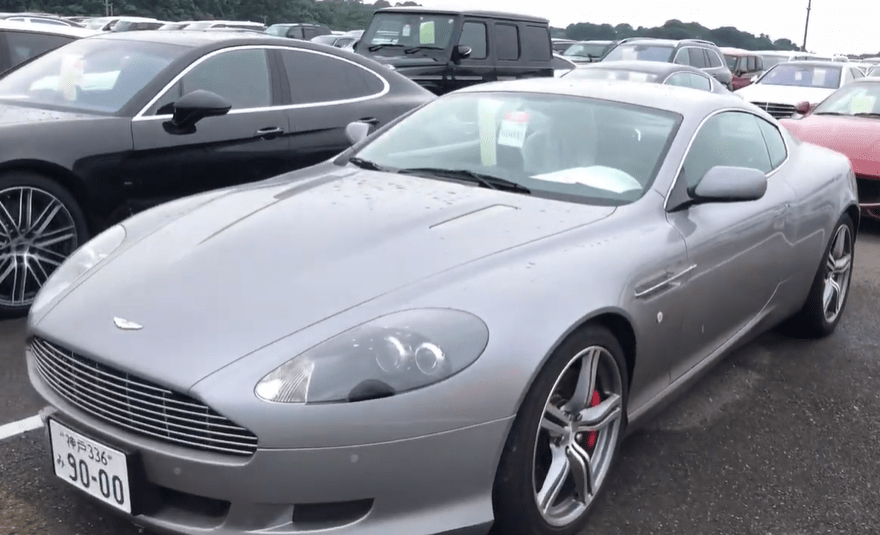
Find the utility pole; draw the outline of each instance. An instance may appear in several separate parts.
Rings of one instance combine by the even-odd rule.
[[[808,0],[807,13],[806,18],[804,35],[802,48],[805,53],[807,50],[806,48],[807,36],[811,7],[811,0]]]

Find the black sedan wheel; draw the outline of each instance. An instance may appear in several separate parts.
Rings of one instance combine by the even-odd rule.
[[[612,333],[600,326],[589,325],[570,337],[551,357],[524,401],[509,436],[496,477],[494,500],[497,533],[507,535],[573,535],[583,528],[588,511],[607,476],[618,448],[626,422],[625,413],[628,386],[627,371],[621,347]]]
[[[37,293],[49,277],[61,263],[87,239],[87,230],[84,217],[72,196],[61,186],[44,177],[30,173],[14,172],[0,177],[0,316],[13,317],[25,315]]]

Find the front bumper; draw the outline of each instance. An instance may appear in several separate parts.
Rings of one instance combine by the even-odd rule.
[[[260,449],[249,458],[195,451],[129,432],[107,424],[70,404],[48,387],[28,357],[28,372],[33,385],[50,406],[42,414],[112,447],[136,453],[136,468],[142,481],[134,491],[142,494],[143,512],[129,517],[136,525],[174,534],[238,535],[256,531],[273,534],[382,535],[486,534],[493,520],[491,495],[497,463],[513,418],[493,421],[452,431],[404,440],[348,447],[296,449]]]

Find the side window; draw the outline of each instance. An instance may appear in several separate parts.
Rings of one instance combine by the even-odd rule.
[[[755,57],[753,56],[748,56],[747,59],[747,63],[745,69],[746,72],[754,72],[756,69],[756,64]]]
[[[756,71],[760,71],[759,72],[764,70],[764,66],[763,59],[760,55],[755,57],[756,65]]]
[[[498,60],[518,60],[520,56],[519,30],[517,26],[508,24],[496,23],[495,28],[497,55]]]
[[[672,75],[666,80],[665,84],[670,85],[684,87],[692,87],[689,80],[687,78],[688,73],[677,73]]]
[[[316,28],[312,27],[307,27],[303,29],[303,35],[305,40],[310,40],[313,38],[318,36],[319,32]]]
[[[472,49],[472,53],[468,59],[478,60],[487,58],[487,28],[485,23],[469,21],[463,24],[460,40],[458,44],[467,46]]]
[[[707,77],[701,76],[697,74],[691,73],[686,73],[693,88],[698,89],[705,91],[711,91],[711,85],[710,81]]]
[[[863,73],[857,69],[853,68],[850,68],[851,72],[854,79],[857,79],[865,77]]]
[[[688,51],[691,65],[697,68],[705,68],[709,66],[706,60],[706,56],[704,54],[703,49],[697,48],[687,48]]]
[[[528,61],[546,61],[552,59],[552,49],[550,36],[547,27],[536,26],[532,25],[526,25],[523,38],[523,46],[525,59]]]
[[[682,172],[689,188],[695,187],[710,169],[716,166],[731,166],[752,168],[767,173],[772,169],[767,147],[758,123],[753,115],[745,112],[723,112],[712,117],[705,122],[695,137],[682,167]]]
[[[332,56],[299,50],[287,50],[280,52],[289,81],[293,104],[307,104],[355,99],[377,95],[385,89],[385,82],[378,75],[367,69],[356,64]]]
[[[172,105],[177,99],[186,94],[199,89],[213,92],[227,99],[232,105],[233,110],[272,106],[270,79],[266,49],[246,49],[223,52],[211,57],[199,64],[187,73],[154,104],[152,114],[163,115],[172,113]]]
[[[714,50],[704,49],[708,60],[707,62],[709,66],[713,68],[720,67],[724,64],[719,56]]]
[[[783,163],[787,156],[787,151],[785,143],[779,131],[775,126],[763,119],[755,117],[755,121],[757,122],[766,143],[770,158],[773,170]]]
[[[10,67],[13,67],[35,56],[54,49],[71,42],[72,38],[61,36],[24,32],[6,32],[6,39],[11,63]]]
[[[288,38],[304,39],[303,28],[298,26],[294,26],[289,29],[287,35]]]
[[[683,48],[677,52],[675,57],[672,63],[683,65],[690,65],[689,49]]]

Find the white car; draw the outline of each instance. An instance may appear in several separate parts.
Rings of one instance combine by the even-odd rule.
[[[752,84],[736,91],[742,98],[754,104],[777,118],[789,117],[797,113],[796,106],[807,101],[813,107],[841,87],[855,79],[863,78],[864,74],[856,67],[846,63],[829,61],[810,61],[802,60],[780,63],[768,70]]]
[[[0,73],[18,65],[40,54],[67,44],[75,40],[97,34],[102,32],[76,27],[64,26],[4,20],[0,20]]]

